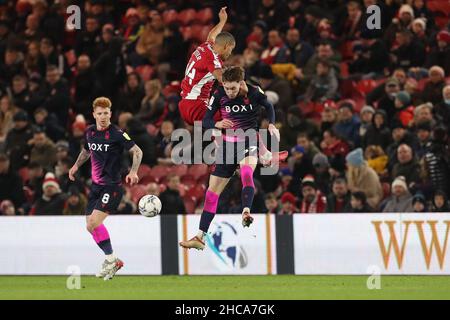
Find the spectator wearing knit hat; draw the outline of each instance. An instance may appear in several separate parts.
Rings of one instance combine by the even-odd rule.
[[[383,196],[383,192],[379,178],[377,174],[373,169],[369,167],[364,159],[362,149],[359,148],[349,153],[346,157],[347,167],[346,177],[348,182],[349,190],[352,192],[360,191],[366,194],[368,203],[372,208],[376,209]]]
[[[315,184],[317,188],[325,195],[331,192],[330,187],[331,178],[330,171],[330,163],[328,157],[322,153],[317,153],[312,160],[312,164],[314,168],[314,174]]]
[[[435,65],[439,66],[443,68],[446,74],[450,74],[450,59],[448,58],[450,55],[450,32],[447,30],[442,30],[436,35],[437,46],[431,49],[431,50],[427,56],[427,59],[425,64],[425,68],[430,68]]]
[[[406,91],[401,91],[396,95],[394,104],[396,112],[393,116],[394,119],[396,119],[400,120],[404,127],[409,127],[414,118],[414,107],[410,105],[411,103],[411,98],[410,94]]]
[[[360,113],[360,117],[361,123],[360,121],[359,135],[359,139],[360,141],[364,141],[364,137],[368,129],[372,123],[373,117],[375,113],[375,109],[371,106],[370,105],[366,105],[361,109]]]
[[[297,199],[293,194],[289,192],[285,192],[281,197],[281,208],[278,212],[279,215],[290,215],[294,213],[298,212],[298,210],[296,206],[297,200]]]
[[[313,176],[307,175],[302,181],[302,188],[303,200],[301,204],[300,213],[324,213],[327,205],[327,200],[324,194],[318,189]]]
[[[427,202],[425,197],[420,191],[413,196],[412,202],[413,208],[413,212],[427,212],[428,210]]]
[[[434,66],[429,69],[429,80],[426,84],[422,92],[422,100],[425,102],[430,102],[434,105],[440,103],[442,100],[442,91],[446,84],[445,79],[445,72],[443,68],[439,66]],[[450,60],[450,55],[449,58]]]
[[[406,183],[405,177],[399,176],[393,181],[391,189],[391,197],[387,201],[385,206],[383,212],[413,212],[412,198],[411,194]]]
[[[43,193],[42,197],[36,201],[30,211],[30,215],[61,215],[63,212],[66,196],[64,193],[62,193],[58,182],[53,173],[48,172],[45,177],[42,187]]]
[[[384,40],[385,38],[386,43],[391,44],[395,41],[395,37],[397,32],[403,30],[407,30],[415,17],[413,8],[409,4],[404,4],[399,9],[397,17],[393,18],[391,23],[387,29],[384,35]]]

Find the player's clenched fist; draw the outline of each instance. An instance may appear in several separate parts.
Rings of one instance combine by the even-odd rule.
[[[78,168],[75,164],[69,171],[69,178],[71,181],[75,181],[75,175],[78,170]]]
[[[219,18],[221,21],[225,21],[227,20],[227,16],[226,9],[228,7],[222,7],[219,13]]]
[[[137,173],[131,172],[126,176],[125,182],[131,186],[132,186],[138,183],[139,181],[139,179]]]

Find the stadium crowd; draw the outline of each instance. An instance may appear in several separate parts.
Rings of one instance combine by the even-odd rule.
[[[68,172],[83,145],[83,132],[92,122],[92,100],[98,96],[107,96],[113,101],[113,122],[126,131],[145,153],[139,173],[140,184],[127,188],[119,208],[121,214],[137,213],[136,203],[143,194],[157,194],[164,204],[161,214],[201,212],[210,168],[205,165],[174,165],[169,155],[175,144],[170,139],[173,131],[184,126],[179,114],[180,84],[188,59],[196,46],[203,42],[217,19],[216,12],[226,4],[229,18],[224,30],[234,34],[237,43],[233,55],[224,64],[244,66],[247,82],[261,86],[275,107],[277,124],[281,134],[280,149],[291,152],[287,162],[281,165],[278,175],[266,176],[255,172],[256,192],[252,212],[278,214],[340,212],[449,212],[450,180],[450,155],[449,144],[450,122],[450,59],[449,2],[436,0],[370,0],[352,1],[334,0],[164,1],[90,0],[84,1],[9,0],[0,2],[0,215],[84,214],[91,180],[89,163],[83,165],[75,182],[68,180]],[[220,198],[218,213],[240,213],[241,180],[235,176]],[[81,7],[81,30],[68,30],[66,9],[71,3]],[[381,29],[367,29],[367,8],[371,5],[379,6]],[[261,129],[269,124],[261,115]],[[129,159],[122,171],[128,172]]]

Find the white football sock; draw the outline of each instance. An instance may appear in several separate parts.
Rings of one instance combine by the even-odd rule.
[[[116,258],[116,257],[112,254],[108,255],[106,255],[106,259],[108,262],[112,262],[117,259]]]

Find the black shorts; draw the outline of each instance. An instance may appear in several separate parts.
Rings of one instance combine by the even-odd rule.
[[[108,214],[114,213],[117,209],[120,203],[124,193],[122,186],[118,185],[100,185],[93,183],[90,190],[86,212],[87,215],[90,215],[94,209],[104,212]]]
[[[224,178],[228,178],[232,177],[234,173],[239,166],[239,163],[245,158],[251,156],[258,157],[258,140],[253,141],[253,139],[246,139],[245,142],[228,142],[224,141],[216,150],[216,158],[215,169],[211,174],[215,176]]]

